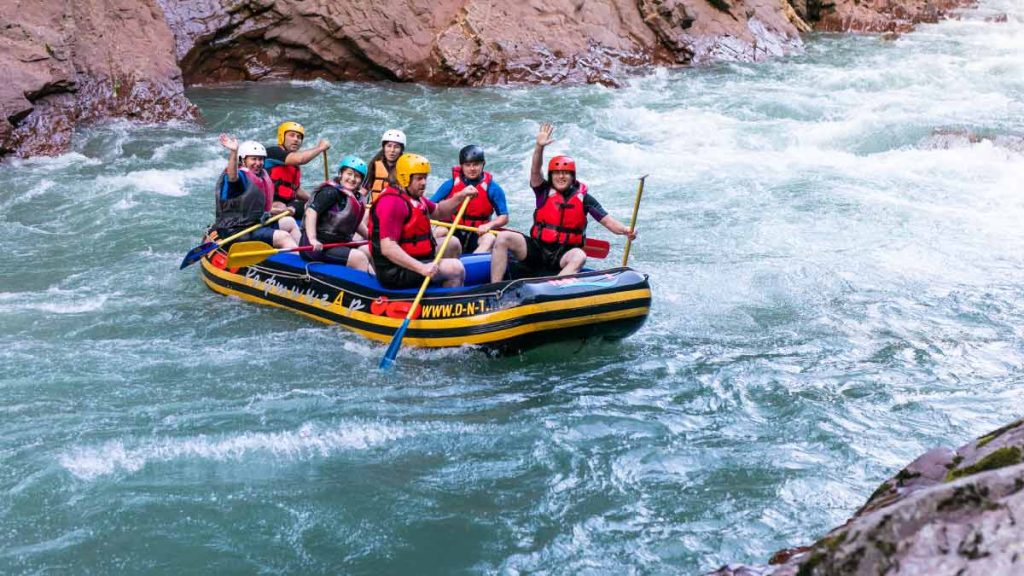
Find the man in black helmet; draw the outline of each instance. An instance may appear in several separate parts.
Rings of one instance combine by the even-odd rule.
[[[431,200],[435,202],[440,202],[458,193],[467,187],[475,187],[478,193],[471,201],[461,221],[462,225],[478,228],[477,232],[457,230],[456,235],[462,243],[464,252],[484,253],[490,251],[493,246],[495,237],[489,230],[507,225],[509,218],[504,190],[492,179],[492,175],[484,170],[485,160],[484,148],[477,145],[468,145],[461,149],[459,156],[459,166],[453,167],[452,178],[443,183],[434,193]],[[436,235],[442,236],[447,233],[447,227],[435,227]],[[497,216],[492,220],[493,215]]]

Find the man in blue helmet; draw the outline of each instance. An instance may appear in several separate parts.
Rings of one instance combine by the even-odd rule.
[[[477,190],[477,194],[468,205],[462,221],[463,225],[477,228],[477,232],[458,230],[454,236],[460,240],[464,252],[486,253],[493,247],[495,236],[488,231],[508,225],[509,218],[504,189],[493,179],[491,173],[484,171],[485,161],[484,149],[478,145],[468,145],[461,149],[459,155],[459,165],[452,168],[452,178],[446,181],[436,190],[430,200],[437,203],[457,194],[467,187],[472,187]],[[435,235],[442,237],[448,232],[446,227],[438,226],[435,230]]]
[[[316,189],[305,211],[301,244],[305,246],[313,246],[313,250],[301,252],[301,256],[308,261],[336,263],[366,272],[371,272],[368,254],[353,247],[333,247],[324,249],[323,244],[351,242],[357,232],[364,238],[368,237],[364,219],[364,206],[358,192],[367,172],[367,163],[353,155],[346,155],[339,163],[337,176]]]

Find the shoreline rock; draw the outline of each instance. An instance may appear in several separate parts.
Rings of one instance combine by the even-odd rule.
[[[1024,537],[1024,526],[1016,519],[1024,517],[1024,418],[993,431],[955,450],[936,448],[928,451],[882,484],[844,525],[834,529],[812,545],[777,552],[767,565],[728,565],[708,574],[715,576],[810,576],[818,574],[888,574],[893,576],[927,574],[1024,574],[1024,556],[1019,549]]]
[[[0,126],[0,156],[10,153],[20,157],[61,154],[68,149],[76,126],[116,117],[148,122],[198,118],[198,111],[185,96],[180,71],[170,49],[173,39],[163,20],[163,14],[155,4],[133,0],[78,0],[66,3],[44,3],[1,0],[0,20],[4,21],[0,41],[3,51],[4,80],[0,85],[0,107],[4,113]]]
[[[274,79],[383,80],[465,86],[514,83],[619,85],[624,76],[650,65],[694,65],[718,60],[756,61],[792,53],[803,45],[799,34],[813,30],[903,32],[918,22],[931,22],[974,0],[607,0],[585,4],[563,0],[534,0],[498,4],[482,0],[382,0],[371,7],[320,0],[87,0],[60,3],[0,0],[0,60],[6,81],[0,84],[0,156],[54,155],[67,151],[76,127],[114,117],[149,122],[198,119],[199,113],[183,94],[186,85]]]

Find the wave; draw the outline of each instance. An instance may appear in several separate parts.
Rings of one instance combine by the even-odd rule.
[[[119,472],[137,472],[150,463],[189,459],[220,461],[238,461],[248,457],[259,455],[298,460],[325,457],[340,451],[351,450],[364,450],[400,439],[413,433],[409,428],[375,423],[346,423],[330,428],[308,423],[295,430],[276,432],[247,432],[219,437],[197,436],[181,438],[160,438],[137,443],[114,440],[95,447],[76,447],[58,458],[61,465],[78,479],[91,480]]]

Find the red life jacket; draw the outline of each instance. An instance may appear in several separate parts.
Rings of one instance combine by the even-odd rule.
[[[276,164],[269,168],[267,170],[274,185],[274,200],[286,203],[290,202],[295,198],[296,190],[300,187],[301,179],[301,172],[299,167],[282,163]]]
[[[430,219],[424,208],[416,203],[407,195],[390,186],[381,191],[380,197],[387,196],[398,196],[408,205],[409,213],[404,222],[398,244],[407,253],[415,258],[421,259],[433,257],[436,246],[430,223]],[[372,206],[368,223],[369,233],[371,241],[371,251],[376,255],[382,255],[379,232],[380,226],[377,211],[379,203],[375,202]]]
[[[490,201],[487,192],[493,176],[485,171],[481,182],[476,185],[478,194],[470,200],[462,220],[462,225],[477,227],[490,221],[492,215],[495,211],[494,207]],[[451,197],[460,192],[468,186],[461,177],[461,166],[454,166],[452,170],[453,186],[446,199]],[[444,220],[451,223],[454,219],[453,214]]]
[[[584,207],[583,200],[587,192],[587,186],[580,181],[578,188],[567,198],[553,188],[551,188],[545,201],[534,213],[534,223],[530,231],[530,236],[541,243],[562,245],[573,247],[583,246],[585,241],[585,232],[587,221],[587,213]]]

